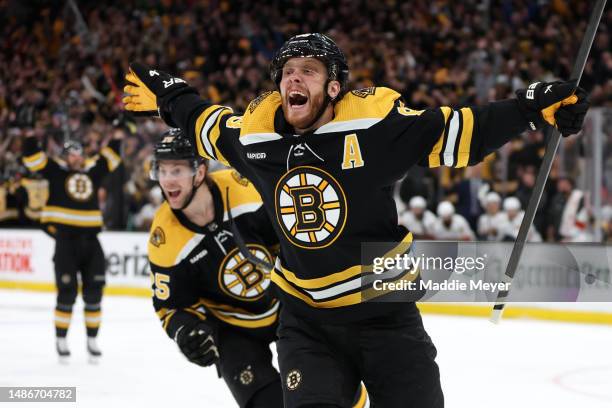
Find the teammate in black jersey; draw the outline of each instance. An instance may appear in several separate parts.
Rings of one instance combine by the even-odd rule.
[[[101,320],[101,305],[105,276],[105,260],[103,251],[97,237],[103,224],[99,206],[97,192],[105,176],[116,169],[120,163],[120,139],[114,139],[95,156],[89,159],[84,158],[82,145],[76,141],[69,141],[64,146],[62,159],[49,158],[40,147],[35,137],[27,137],[25,141],[23,163],[30,171],[38,173],[48,181],[49,196],[40,216],[40,221],[46,231],[55,238],[55,252],[54,257],[56,286],[58,293],[55,311],[56,349],[63,363],[70,354],[66,339],[77,294],[77,275],[80,271],[83,293],[85,321],[87,333],[87,348],[91,362],[96,362],[101,353],[96,340]]]
[[[364,381],[375,407],[442,407],[443,401],[435,349],[423,327],[418,310],[413,302],[383,302],[397,294],[373,293],[372,258],[409,252],[413,235],[399,227],[391,188],[413,165],[462,167],[480,162],[486,155],[527,129],[556,126],[564,136],[579,132],[588,106],[585,93],[572,82],[535,83],[517,93],[517,97],[476,107],[412,110],[395,91],[378,87],[349,91],[347,87],[349,68],[343,53],[329,37],[321,34],[302,34],[287,40],[271,63],[271,75],[279,90],[265,93],[251,102],[243,115],[204,100],[181,79],[137,63],[131,65],[124,101],[127,109],[138,113],[159,115],[168,123],[181,128],[196,141],[200,155],[230,164],[251,181],[258,190],[279,237],[281,250],[272,274],[283,306],[279,320],[279,359],[286,407],[346,407],[360,380]],[[400,242],[394,247],[361,259],[361,242]],[[376,278],[391,281],[415,279],[410,272],[391,269]]]
[[[279,302],[271,296],[269,271],[248,259],[236,244],[229,216],[233,214],[233,224],[240,230],[246,246],[254,258],[269,264],[277,247],[277,240],[254,186],[232,169],[208,174],[205,160],[200,158],[193,144],[177,130],[166,133],[155,147],[155,160],[152,166],[152,178],[159,182],[166,199],[157,212],[152,224],[148,251],[152,274],[155,309],[168,336],[175,340],[183,354],[193,363],[203,366],[218,364],[219,371],[240,407],[282,408],[282,394],[278,372],[272,365],[272,356],[269,345],[274,339]]]

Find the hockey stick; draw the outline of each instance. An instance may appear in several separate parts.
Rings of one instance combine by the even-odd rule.
[[[545,131],[545,139],[549,140],[546,148],[546,152],[536,180],[536,184],[532,193],[513,248],[502,283],[508,284],[512,282],[524,247],[529,229],[532,224],[539,203],[557,150],[560,142],[560,134],[557,129],[549,125]],[[598,0],[594,7],[575,62],[570,78],[576,78],[579,83],[604,9],[607,0]],[[508,289],[499,291],[490,319],[493,323],[499,323],[509,294],[510,285],[507,285]]]

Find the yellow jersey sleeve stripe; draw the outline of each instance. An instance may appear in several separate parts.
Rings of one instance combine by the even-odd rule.
[[[450,107],[441,107],[440,109],[443,115],[445,125],[441,134],[437,142],[434,146],[432,150],[429,155],[429,167],[440,167],[440,153],[442,152],[442,148],[444,143],[444,136],[446,132],[446,124],[450,115],[452,111]]]
[[[470,154],[470,150],[473,132],[474,118],[472,110],[469,108],[461,108],[460,111],[462,116],[463,122],[462,130],[460,138],[460,143],[459,147],[457,160],[456,167],[464,167],[468,165]]]
[[[446,123],[446,141],[443,154],[443,163],[445,166],[452,167],[455,163],[455,149],[459,132],[460,124],[461,120],[460,115],[457,111],[452,111],[449,119]]]
[[[43,169],[47,165],[48,161],[48,156],[43,152],[41,151],[33,155],[24,157],[23,162],[26,168],[31,171],[39,171]]]
[[[176,310],[173,310],[167,314],[163,319],[162,324],[163,329],[166,331],[171,319],[174,315],[176,312]]]
[[[210,132],[209,140],[213,148],[218,161],[227,166],[229,166],[229,162],[227,160],[222,154],[220,150],[217,146],[217,142],[221,134],[221,128],[220,123],[223,119],[223,117],[230,115],[234,112],[228,109],[221,112],[218,117],[215,123]]]
[[[215,154],[215,149],[213,143],[210,139],[210,132],[216,127],[219,132],[220,132],[218,121],[221,113],[232,113],[232,109],[218,105],[212,105],[204,110],[200,115],[196,121],[196,126],[195,130],[196,134],[196,142],[199,154],[210,159],[219,160]],[[218,134],[215,142],[219,138]]]
[[[359,393],[359,398],[358,400],[353,407],[354,408],[364,408],[366,407],[367,397],[367,393],[366,388],[364,384],[361,384]]]
[[[119,165],[121,161],[121,159],[119,155],[113,150],[107,146],[103,148],[102,148],[100,152],[100,156],[101,155],[106,159],[109,171],[114,171]]]
[[[190,308],[183,309],[183,310],[194,315],[200,319],[201,320],[206,320],[206,316],[203,314],[197,311]]]
[[[159,319],[163,319],[168,314],[169,310],[166,308],[162,308],[158,310],[157,309],[156,313],[159,318]]]
[[[240,319],[230,316],[226,316],[222,314],[215,310],[211,310],[211,313],[220,320],[232,325],[245,328],[258,328],[267,327],[273,325],[277,321],[278,315],[277,313],[267,317],[261,319],[255,320],[244,320]]]

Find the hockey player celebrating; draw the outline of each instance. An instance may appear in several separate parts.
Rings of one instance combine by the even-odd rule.
[[[166,133],[155,147],[151,176],[158,181],[166,200],[157,211],[152,224],[148,250],[153,282],[153,302],[166,333],[172,338],[189,361],[202,366],[208,366],[217,363],[222,376],[240,407],[282,408],[282,394],[279,374],[272,365],[272,357],[269,345],[274,339],[279,302],[272,298],[268,289],[270,282],[269,272],[245,257],[237,245],[230,226],[229,215],[234,214],[233,221],[239,228],[249,250],[254,258],[270,263],[278,241],[262,206],[261,199],[252,184],[230,169],[208,174],[206,162],[200,157],[191,141],[177,129]]]
[[[199,156],[194,144],[178,129],[172,129],[163,136],[155,148],[151,174],[152,179],[158,181],[166,200],[156,212],[152,225],[148,251],[152,274],[154,306],[168,336],[174,340],[188,360],[201,366],[217,365],[221,376],[225,381],[239,406],[253,408],[283,407],[280,375],[272,365],[272,357],[269,345],[275,338],[279,302],[271,295],[269,270],[274,256],[278,251],[278,240],[262,204],[261,198],[251,183],[233,170],[224,170],[208,173],[206,161]],[[366,398],[365,389],[360,389],[357,400]]]
[[[361,242],[399,241],[395,248],[376,255],[391,257],[408,252],[413,237],[399,226],[391,186],[414,165],[461,167],[478,163],[488,154],[528,128],[537,129],[547,124],[558,127],[565,136],[579,131],[588,105],[582,90],[575,91],[575,82],[535,83],[517,93],[517,98],[475,107],[411,110],[394,90],[378,87],[349,91],[347,85],[349,69],[344,54],[329,37],[321,34],[304,34],[289,38],[272,61],[270,72],[278,91],[264,93],[251,102],[242,116],[231,109],[205,101],[181,79],[140,64],[131,64],[124,101],[127,110],[160,116],[168,123],[182,128],[195,142],[201,155],[232,165],[256,186],[279,237],[281,249],[272,276],[283,306],[280,314],[277,344],[285,407],[347,407],[361,379],[366,384],[374,407],[442,407],[443,399],[433,345],[425,330],[414,302],[376,302],[394,294],[383,294],[364,303],[361,293],[372,290],[372,265],[361,260]],[[394,269],[377,276],[392,281],[408,278]]]
[[[120,155],[121,135],[117,135],[99,154],[89,159],[84,158],[82,145],[77,141],[69,141],[65,143],[61,160],[50,158],[41,150],[36,138],[31,135],[25,139],[23,163],[31,172],[37,172],[49,182],[49,198],[41,213],[40,222],[48,233],[54,237],[56,242],[54,258],[56,287],[58,292],[55,312],[56,348],[62,362],[66,362],[70,354],[66,338],[77,293],[77,275],[80,271],[83,289],[82,294],[85,305],[85,320],[87,335],[87,348],[91,362],[96,362],[101,353],[96,340],[101,320],[101,305],[105,276],[105,257],[97,236],[103,224],[97,192],[105,176],[116,169],[121,161]]]

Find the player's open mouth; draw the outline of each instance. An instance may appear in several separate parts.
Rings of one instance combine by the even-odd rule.
[[[180,190],[176,190],[172,191],[167,191],[167,195],[171,198],[177,198],[179,196],[180,192]]]
[[[297,91],[291,91],[288,98],[289,106],[292,108],[299,108],[303,106],[308,102],[308,98],[304,93]]]

